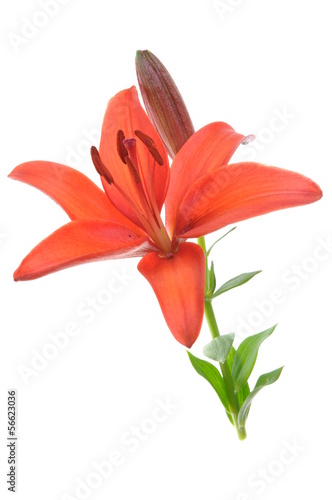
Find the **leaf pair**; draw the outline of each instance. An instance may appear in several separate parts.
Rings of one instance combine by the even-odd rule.
[[[226,363],[231,376],[231,380],[237,405],[235,415],[230,399],[229,393],[224,379],[216,367],[211,363],[207,361],[199,359],[187,351],[192,365],[198,374],[207,380],[217,393],[224,407],[232,424],[236,418],[236,426],[240,428],[244,428],[253,399],[262,388],[277,381],[282,371],[283,367],[277,369],[273,371],[260,376],[252,392],[250,392],[248,381],[254,367],[257,357],[259,348],[263,341],[271,335],[276,327],[276,325],[266,330],[251,336],[242,341],[237,350],[233,347],[234,335],[233,333],[217,337],[204,347],[203,352],[209,358],[220,363],[221,368]]]

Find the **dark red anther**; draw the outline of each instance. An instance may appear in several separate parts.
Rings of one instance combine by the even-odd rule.
[[[135,130],[134,132],[137,137],[142,141],[149,151],[154,159],[158,164],[162,166],[163,164],[163,160],[152,138],[147,135],[139,130]]]
[[[98,174],[104,178],[111,185],[114,181],[112,176],[106,167],[103,163],[101,159],[98,151],[96,147],[92,146],[90,151],[93,164]]]
[[[124,145],[123,141],[125,140],[125,136],[123,131],[122,130],[118,130],[117,135],[117,150],[119,155],[121,159],[124,164],[126,163],[126,158],[128,155],[126,148]]]

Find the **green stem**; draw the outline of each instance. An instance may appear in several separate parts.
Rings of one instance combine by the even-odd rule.
[[[223,363],[219,363],[220,367],[224,380],[229,398],[230,408],[235,427],[237,431],[239,439],[242,440],[246,438],[246,431],[244,427],[238,427],[238,420],[239,406],[232,378],[231,373],[227,360]],[[209,327],[212,338],[217,338],[220,334],[214,311],[210,300],[205,300],[205,316],[207,323]],[[198,243],[202,248],[206,257],[206,245],[204,237],[198,238]],[[208,269],[207,257],[206,259],[206,269]],[[206,282],[207,280],[207,271],[206,273]]]
[[[204,236],[197,238],[197,243],[201,246],[203,250],[205,255],[206,255],[206,245],[205,238]]]

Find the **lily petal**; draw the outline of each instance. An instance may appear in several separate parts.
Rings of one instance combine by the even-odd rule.
[[[109,170],[116,183],[139,205],[140,201],[137,196],[137,190],[129,169],[122,161],[118,153],[117,144],[117,134],[119,130],[123,131],[126,138],[135,138],[135,129],[140,131],[152,138],[163,161],[163,165],[155,164],[151,155],[144,144],[138,138],[136,142],[138,163],[144,190],[148,185],[148,177],[153,178],[153,192],[160,211],[166,195],[169,178],[169,166],[167,154],[160,138],[141,105],[139,101],[136,88],[134,86],[129,89],[119,92],[109,101],[103,123],[99,153],[103,162]],[[104,182],[104,188],[110,198],[123,214],[137,222],[135,214],[121,195],[116,189],[112,189]]]
[[[222,166],[211,172],[195,183],[185,196],[180,206],[176,224],[175,233],[178,237],[187,238],[197,237],[207,234],[230,224],[281,209],[312,203],[321,198],[322,192],[319,186],[310,179],[300,174],[275,167],[266,166],[251,162]]]
[[[205,262],[203,250],[195,243],[182,243],[177,253],[170,259],[161,258],[154,252],[147,254],[138,265],[138,269],[149,282],[155,292],[165,319],[170,330],[178,342],[190,348],[199,335],[202,323],[204,311],[204,296]]]
[[[83,263],[111,258],[122,258],[142,256],[151,251],[151,247],[146,238],[142,237],[131,230],[113,223],[100,219],[72,221],[57,230],[37,245],[24,259],[14,274],[14,281],[32,280],[57,271]]]
[[[24,163],[16,167],[9,175],[10,178],[23,182],[37,188],[49,196],[61,206],[72,220],[92,218],[103,218],[108,219],[116,217],[118,219],[119,212],[113,207],[104,192],[87,177],[75,169],[56,163],[45,161],[33,161]]]
[[[204,127],[195,133],[184,145],[176,156],[172,165],[170,182],[165,204],[166,208],[166,225],[172,235],[179,206],[188,189],[199,179],[217,167],[227,164],[240,144],[246,140],[249,141],[253,136],[244,137],[246,136],[236,133],[234,129],[229,125],[223,122],[215,122]]]

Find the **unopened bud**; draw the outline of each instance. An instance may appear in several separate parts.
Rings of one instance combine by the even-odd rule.
[[[160,136],[169,155],[173,158],[183,145],[195,131],[187,109],[180,93],[173,79],[165,67],[156,56],[146,49],[145,51],[137,51],[136,56],[136,69],[139,86],[148,115]]]

